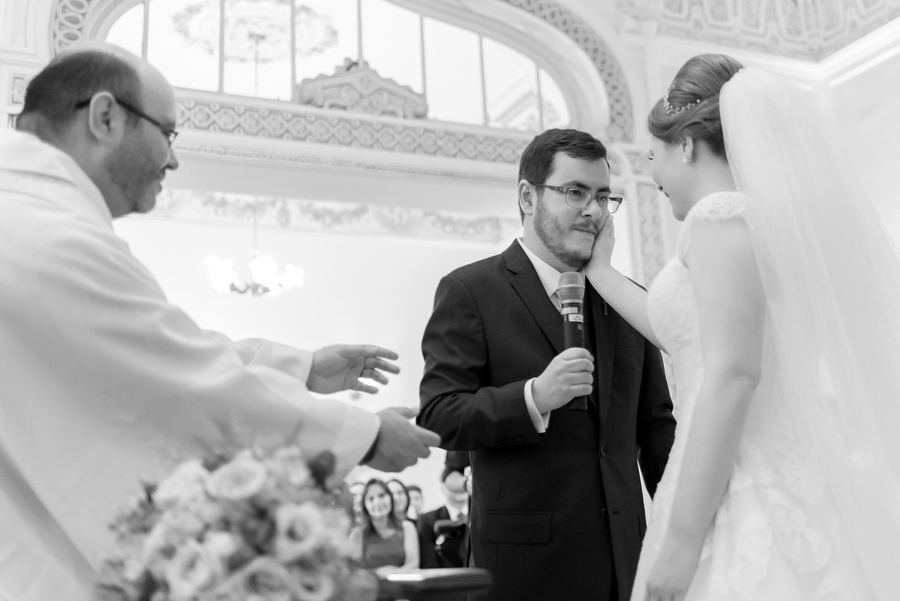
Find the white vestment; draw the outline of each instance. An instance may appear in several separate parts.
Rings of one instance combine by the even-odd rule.
[[[335,452],[339,477],[357,464],[372,444],[380,425],[377,415],[339,402],[315,399],[306,388],[312,354],[267,341],[232,342],[223,336],[205,332],[166,299],[154,278],[113,232],[111,215],[98,188],[68,155],[29,134],[4,130],[0,135],[0,378],[0,595],[1,601],[83,601],[89,597],[97,565],[114,544],[107,524],[129,499],[140,492],[140,479],[160,479],[178,461],[234,445],[297,443],[309,456],[326,449]]]

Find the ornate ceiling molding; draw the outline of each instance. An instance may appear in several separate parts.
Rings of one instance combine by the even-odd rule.
[[[263,162],[279,162],[318,166],[341,169],[351,169],[404,174],[427,177],[437,177],[515,186],[515,170],[508,175],[504,174],[470,170],[462,168],[454,169],[426,166],[416,161],[403,163],[360,160],[345,157],[323,156],[314,150],[298,151],[291,151],[250,147],[239,144],[223,142],[194,142],[178,139],[175,148],[179,155],[191,153],[206,157],[220,157],[224,159],[249,160]]]
[[[285,105],[280,109],[247,106],[241,101],[228,102],[183,98],[178,101],[178,123],[181,128],[307,142],[444,157],[461,158],[480,161],[514,164],[532,136],[518,132],[496,130],[495,136],[458,129],[451,130],[420,121],[388,121],[372,119],[365,115],[336,112],[313,111],[292,105]]]
[[[642,0],[615,0],[623,16],[623,30],[647,36],[659,34],[717,44],[770,54],[819,61],[900,16],[900,0]]]
[[[337,68],[333,74],[321,74],[314,78],[305,79],[298,84],[296,97],[299,103],[326,109],[336,109],[349,112],[392,116],[397,118],[414,119],[426,119],[428,111],[426,96],[389,78],[384,78],[371,68],[365,60],[361,64],[346,58],[344,65]]]
[[[96,0],[55,0],[51,14],[50,32],[51,51],[54,56],[65,47],[81,40],[83,36],[90,9]]]
[[[593,29],[573,13],[550,0],[497,0],[532,14],[560,31],[575,42],[589,58],[597,69],[606,89],[610,110],[610,121],[606,134],[606,142],[630,142],[633,138],[633,113],[632,104],[625,77],[613,53]]]
[[[475,215],[410,208],[281,197],[184,190],[164,190],[159,196],[156,208],[149,214],[139,218],[236,225],[251,227],[255,224],[261,227],[316,232],[400,236],[463,240],[477,242],[500,242],[520,234],[521,225],[517,219]]]
[[[581,19],[552,0],[493,0],[526,11],[562,32],[576,43],[585,53],[596,67],[605,86],[609,102],[610,116],[606,139],[611,142],[627,142],[633,139],[632,104],[625,77],[614,55],[598,34]],[[51,22],[51,50],[54,55],[67,46],[85,37],[87,25],[92,22],[95,26],[126,0],[54,0]]]

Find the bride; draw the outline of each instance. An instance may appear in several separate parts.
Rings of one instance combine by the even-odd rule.
[[[615,231],[610,218],[598,237],[585,274],[606,301],[672,358],[679,424],[666,471],[656,492],[631,601],[732,600],[888,600],[900,595],[900,436],[900,267],[897,255],[872,208],[847,170],[847,161],[800,89],[724,55],[702,55],[687,61],[650,115],[652,178],[670,200],[675,217],[684,221],[675,254],[646,293],[609,266]]]

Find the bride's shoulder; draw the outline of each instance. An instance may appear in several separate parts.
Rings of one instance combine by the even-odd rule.
[[[750,203],[750,199],[744,193],[727,191],[729,192],[717,192],[706,196],[696,203],[690,210],[688,217],[693,220],[698,219],[716,221],[723,221],[738,218],[742,218]]]

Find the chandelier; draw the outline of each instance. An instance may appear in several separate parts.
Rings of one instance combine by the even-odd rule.
[[[264,297],[275,297],[287,290],[302,287],[304,282],[304,271],[299,267],[287,263],[284,269],[280,270],[274,258],[261,252],[257,246],[257,214],[254,210],[252,257],[247,266],[248,279],[239,278],[233,260],[211,256],[206,259],[207,273],[213,288],[219,292]]]

